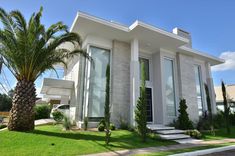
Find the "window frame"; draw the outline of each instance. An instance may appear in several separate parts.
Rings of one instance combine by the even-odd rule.
[[[84,85],[85,83],[84,89],[83,112],[83,118],[86,117],[88,117],[89,118],[89,105],[89,100],[90,82],[90,74],[91,66],[91,61],[87,59],[85,61],[85,78]],[[90,57],[91,55],[91,53],[90,48],[93,47],[101,49],[108,50],[109,52],[109,56],[110,74],[110,103],[112,100],[112,91],[111,93],[112,87],[112,54],[112,49],[108,47],[103,46],[95,44],[89,44],[91,43],[87,44],[87,52]],[[101,118],[104,118],[102,117],[90,117],[91,118],[88,120],[96,122],[100,121]],[[110,111],[111,113],[113,108],[111,104],[111,106]]]
[[[197,91],[197,87],[196,85],[196,97],[197,101],[198,111],[199,116],[202,116],[205,110],[204,91],[203,89],[204,87],[202,76],[202,72],[201,65],[197,64],[194,64],[194,68],[196,67],[197,69],[198,74],[197,77],[199,78],[200,90],[201,98],[201,102],[202,110],[201,108],[202,113],[200,114],[199,110],[198,101]],[[195,69],[194,69],[194,73],[196,77]],[[197,85],[197,83],[195,78],[195,84]]]
[[[168,115],[167,110],[166,111],[166,115],[169,117],[177,117],[178,113],[177,115],[177,108],[178,106],[177,101],[177,97],[176,82],[176,75],[175,66],[176,68],[175,63],[175,59],[167,56],[164,56],[163,59],[163,70],[164,74],[163,77],[164,87],[163,85],[164,89],[164,95],[163,93],[164,97],[165,105],[166,103],[166,94],[165,96],[166,91],[165,70],[165,60],[169,60],[172,61],[172,68],[173,84],[174,96],[175,108],[175,112],[174,114],[176,115]],[[167,105],[166,106],[167,108]]]

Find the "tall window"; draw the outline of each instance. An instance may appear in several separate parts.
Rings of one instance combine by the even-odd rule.
[[[140,81],[141,79],[141,63],[145,64],[144,65],[145,71],[146,81],[149,81],[150,80],[149,67],[149,60],[144,58],[139,58],[140,66],[139,70],[140,68]]]
[[[106,78],[106,70],[107,66],[110,62],[110,51],[108,50],[95,47],[90,47],[90,50],[91,56],[93,59],[93,61],[94,65],[91,65],[90,72],[90,81],[88,107],[88,116],[92,118],[103,117],[104,115],[105,94]]]
[[[164,73],[165,85],[165,99],[167,110],[167,115],[170,116],[176,116],[176,107],[175,92],[174,75],[174,73],[173,60],[165,58],[164,61]]]
[[[202,115],[203,113],[203,101],[202,92],[202,88],[201,73],[201,69],[199,65],[195,65],[194,67],[195,75],[196,85],[197,101],[199,113],[199,115]]]

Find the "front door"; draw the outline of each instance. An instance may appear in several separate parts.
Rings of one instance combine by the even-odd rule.
[[[152,122],[153,121],[152,108],[152,89],[150,88],[146,88],[146,96],[147,110],[146,108],[147,112],[147,122]]]

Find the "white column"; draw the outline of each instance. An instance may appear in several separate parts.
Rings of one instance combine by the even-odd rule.
[[[214,88],[213,80],[211,72],[211,66],[209,62],[207,62],[206,65],[207,79],[206,78],[208,87],[209,90],[211,103],[212,113],[215,114],[216,112],[216,97],[215,93]]]
[[[135,109],[137,101],[139,97],[140,92],[139,77],[139,46],[138,39],[133,39],[131,42],[131,53],[130,70],[130,124],[133,126],[135,126]]]

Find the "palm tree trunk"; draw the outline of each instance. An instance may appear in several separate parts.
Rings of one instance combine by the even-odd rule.
[[[34,82],[23,79],[23,80],[18,81],[16,86],[12,102],[12,108],[10,112],[10,117],[8,127],[9,130],[20,131],[29,131],[34,129],[34,107],[36,99],[36,91],[35,87]]]

